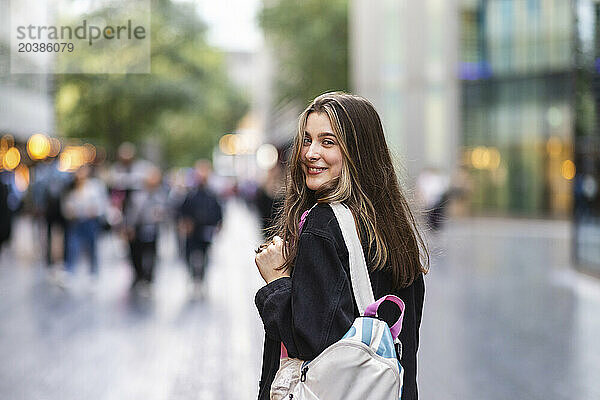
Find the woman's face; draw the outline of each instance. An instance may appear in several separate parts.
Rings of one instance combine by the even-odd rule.
[[[300,157],[307,187],[312,190],[316,190],[326,183],[339,176],[341,172],[343,163],[343,158],[340,146],[338,141],[334,134],[329,118],[326,113],[318,113],[314,112],[308,115]]]

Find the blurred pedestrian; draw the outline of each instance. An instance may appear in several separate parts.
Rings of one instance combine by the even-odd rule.
[[[195,165],[195,186],[186,197],[179,211],[180,219],[179,228],[186,239],[185,259],[197,294],[204,290],[203,286],[208,260],[207,255],[215,233],[220,227],[222,220],[222,209],[216,196],[207,185],[212,172],[211,163],[207,160],[198,160]]]
[[[185,260],[186,235],[179,228],[181,221],[181,216],[179,211],[190,189],[187,184],[188,180],[188,169],[181,168],[173,171],[168,176],[168,186],[169,190],[168,199],[168,209],[174,211],[172,216],[175,227],[174,232],[177,245],[177,251],[181,258]]]
[[[0,215],[3,219],[0,219],[0,249],[1,251],[2,245],[10,241],[12,233],[13,220],[15,216],[19,211],[23,205],[22,199],[25,193],[19,191],[16,184],[14,171],[0,170]]]
[[[268,171],[265,181],[263,183],[257,190],[255,198],[255,204],[261,218],[262,223],[263,233],[265,236],[269,236],[268,231],[269,227],[273,226],[276,216],[282,205],[284,192],[284,176],[283,169],[278,163]]]
[[[349,269],[349,252],[330,203],[343,203],[351,210],[358,228],[375,299],[391,293],[403,300],[406,306],[401,332],[402,354],[396,354],[404,370],[403,400],[417,399],[417,350],[424,295],[423,275],[426,271],[428,258],[408,204],[399,186],[378,114],[368,101],[360,97],[339,92],[324,94],[316,98],[300,116],[299,127],[289,164],[288,181],[283,212],[276,228],[278,236],[257,250],[256,263],[266,284],[256,295],[255,301],[265,327],[265,339],[259,399],[269,399],[272,382],[280,365],[280,356],[303,360],[312,360],[329,346],[342,338],[359,314],[353,295]],[[379,316],[387,321],[396,320],[384,310]]]
[[[9,187],[0,178],[0,253],[4,243],[8,241],[10,238],[12,227],[12,213],[9,207]]]
[[[450,177],[438,168],[428,167],[423,169],[417,178],[416,189],[417,187],[417,195],[425,214],[428,226],[435,231],[440,230],[446,218],[446,212],[450,198]]]
[[[157,243],[160,225],[166,219],[167,209],[167,193],[162,184],[162,174],[159,168],[154,167],[147,169],[147,175],[144,181],[144,188],[134,193],[129,204],[129,208],[125,222],[129,241],[132,243],[133,279],[131,287],[135,288],[140,284],[146,286],[152,283],[154,276],[157,254]]]
[[[110,200],[109,204],[110,214],[110,221],[121,233],[127,239],[129,246],[129,254],[130,265],[134,266],[134,256],[133,241],[128,238],[126,228],[124,221],[131,218],[126,213],[131,209],[130,202],[136,192],[142,189],[147,172],[153,165],[146,160],[138,159],[136,155],[137,151],[135,145],[129,142],[123,142],[119,147],[117,151],[117,161],[113,164],[109,174],[109,184]]]
[[[63,250],[62,254],[63,262],[66,255],[66,221],[62,212],[61,202],[65,191],[72,181],[73,177],[71,173],[58,170],[58,158],[49,158],[35,167],[35,180],[32,186],[37,210],[41,215],[45,228],[46,247],[45,252],[46,266],[50,268],[54,261],[52,252],[53,246],[53,239],[57,233],[62,236]]]
[[[107,190],[103,182],[98,179],[90,177],[91,169],[88,165],[84,165],[75,172],[75,179],[71,188],[67,192],[63,201],[62,210],[67,222],[67,250],[65,266],[68,273],[73,274],[82,249],[85,248],[89,257],[91,278],[95,281],[98,275],[98,265],[97,242],[101,219],[105,213],[107,205]]]

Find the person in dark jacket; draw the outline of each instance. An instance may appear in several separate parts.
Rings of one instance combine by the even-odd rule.
[[[11,235],[12,225],[12,214],[11,210],[9,206],[9,192],[10,190],[7,184],[5,184],[0,178],[0,252],[2,249],[3,244],[9,240]]]
[[[342,202],[348,206],[355,218],[370,274],[371,285],[376,299],[389,293],[401,298],[406,306],[403,326],[400,336],[403,347],[400,362],[404,369],[402,400],[417,399],[417,354],[425,288],[423,276],[428,270],[429,256],[418,230],[408,203],[400,189],[385,139],[380,119],[372,104],[362,97],[337,92],[323,94],[315,99],[299,117],[299,129],[289,163],[289,176],[283,212],[275,230],[278,235],[258,249],[255,261],[261,275],[267,284],[256,293],[255,302],[265,329],[263,361],[258,399],[269,399],[272,381],[279,367],[280,355],[287,351],[288,356],[305,360],[313,359],[329,346],[343,337],[359,314],[353,295],[349,269],[349,255],[338,224],[329,203]],[[394,307],[380,311],[380,316],[387,321],[394,321]],[[301,215],[305,222],[300,229]]]
[[[206,160],[200,160],[195,163],[196,186],[186,197],[180,208],[180,229],[186,238],[185,258],[195,287],[195,291],[199,292],[203,290],[202,286],[208,261],[207,254],[214,235],[221,225],[222,219],[222,209],[215,195],[208,186],[208,181],[212,171],[210,162]]]

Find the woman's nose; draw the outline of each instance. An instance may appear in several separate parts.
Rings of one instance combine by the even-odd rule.
[[[310,146],[306,154],[306,158],[311,159],[311,160],[318,159],[319,155],[319,150],[317,145],[313,142]]]

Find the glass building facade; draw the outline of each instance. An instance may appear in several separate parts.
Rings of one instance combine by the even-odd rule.
[[[429,0],[416,2],[353,0],[351,10],[353,90],[372,100],[382,114],[392,149],[402,156],[409,177],[415,177],[425,168],[432,165],[450,173],[459,162],[461,168],[457,181],[470,195],[462,212],[474,214],[552,218],[574,221],[573,252],[577,266],[600,275],[600,72],[600,0]]]
[[[459,75],[462,92],[462,163],[469,171],[473,182],[472,209],[473,213],[569,218],[574,220],[573,251],[577,266],[594,274],[600,274],[600,117],[600,0],[463,0],[460,11],[460,52]]]
[[[570,217],[573,203],[572,186],[575,175],[573,147],[574,23],[573,2],[565,0],[481,0],[462,2],[460,12],[460,44],[459,76],[462,90],[462,163],[469,171],[473,181],[472,208],[473,213],[551,217]]]

